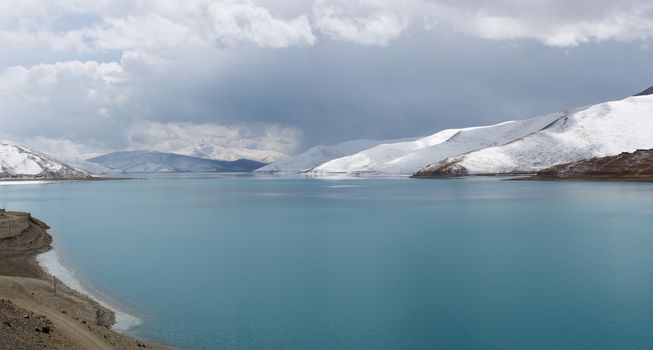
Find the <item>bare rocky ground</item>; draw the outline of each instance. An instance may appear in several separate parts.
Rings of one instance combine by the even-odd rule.
[[[148,343],[114,332],[110,328],[115,321],[113,312],[103,307],[96,302],[58,282],[55,295],[53,277],[44,272],[35,260],[36,255],[51,249],[52,238],[47,232],[47,225],[33,218],[26,213],[0,212],[0,249],[0,350],[39,349],[164,349],[164,347]],[[15,231],[9,231],[11,226],[21,228]]]
[[[595,158],[569,163],[554,166],[543,170],[528,179],[539,180],[610,180],[633,181],[653,181],[653,150],[639,150],[633,153],[624,153],[614,156]]]

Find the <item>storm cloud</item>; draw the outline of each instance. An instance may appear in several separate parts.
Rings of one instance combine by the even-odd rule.
[[[626,96],[653,85],[652,55],[653,7],[648,1],[528,1],[486,1],[410,0],[401,2],[380,0],[250,1],[246,0],[138,1],[33,1],[16,3],[0,2],[0,42],[4,49],[0,62],[0,136],[61,156],[82,158],[114,150],[134,149],[179,150],[200,145],[238,149],[253,157],[295,153],[315,144],[331,144],[355,138],[386,139],[429,134],[443,128],[495,123]]]

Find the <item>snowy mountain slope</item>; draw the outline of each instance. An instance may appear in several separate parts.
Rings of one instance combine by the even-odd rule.
[[[380,144],[389,141],[384,141],[366,140],[365,139],[348,141],[334,146],[316,146],[300,154],[278,161],[256,170],[256,172],[296,172],[310,170],[317,166],[333,159],[343,157]]]
[[[90,175],[60,162],[51,157],[5,141],[0,142],[0,179],[85,179],[90,177]]]
[[[287,155],[276,151],[240,148],[231,148],[220,146],[204,144],[197,145],[199,146],[182,148],[182,149],[175,150],[171,153],[209,159],[232,161],[240,159],[248,159],[262,162],[267,164],[287,158]]]
[[[61,160],[66,164],[75,168],[86,172],[93,175],[119,175],[126,174],[126,172],[122,170],[118,169],[112,169],[104,166],[100,164],[87,161],[83,160],[73,159],[65,159],[65,158]]]
[[[603,103],[571,112],[543,130],[502,146],[492,147],[451,158],[424,168],[416,176],[446,176],[533,173],[556,164],[571,162],[589,158],[616,155],[622,152],[633,152],[639,149],[653,149],[653,95],[642,95],[627,98],[622,100]]]
[[[407,142],[383,144],[361,152],[327,162],[315,168],[312,172],[319,173],[360,173],[365,172],[400,175],[409,175],[415,173],[426,165],[438,162],[449,157],[491,146],[501,145],[541,130],[563,116],[562,112],[519,121],[511,121],[489,126],[444,130],[430,136]]]
[[[112,169],[118,169],[128,173],[143,172],[249,172],[266,165],[263,163],[242,159],[234,161],[219,161],[175,154],[150,151],[127,151],[125,152],[116,152],[88,159],[89,162],[96,163]]]

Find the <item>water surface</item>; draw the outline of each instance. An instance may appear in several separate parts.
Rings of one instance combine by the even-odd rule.
[[[29,211],[52,226],[57,252],[86,286],[112,298],[144,320],[143,324],[129,333],[185,349],[645,349],[653,348],[653,183],[516,182],[485,179],[463,180],[357,179],[334,180],[273,178],[246,176],[177,176],[153,176],[144,181],[73,182],[23,186],[0,186],[0,198],[9,209]]]

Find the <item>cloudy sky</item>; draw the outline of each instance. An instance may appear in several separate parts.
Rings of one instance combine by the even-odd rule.
[[[653,4],[648,0],[505,0],[491,1],[467,0],[143,0],[0,0],[0,137],[59,156],[82,158],[113,150],[144,149],[187,151],[201,145],[225,156],[244,155],[260,159],[295,153],[316,144],[332,144],[355,138],[387,139],[430,134],[442,128],[489,124],[627,96],[653,85]]]

